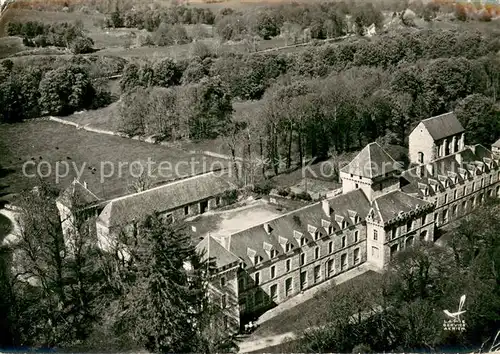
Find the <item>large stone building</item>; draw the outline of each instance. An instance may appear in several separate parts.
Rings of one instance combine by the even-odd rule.
[[[101,200],[87,188],[85,184],[75,180],[68,189],[63,192],[56,202],[60,215],[66,240],[71,240],[71,231],[75,229],[77,220],[84,219],[90,219],[95,220],[96,231],[100,247],[104,250],[108,250],[116,245],[117,236],[120,232],[130,230],[137,226],[136,224],[146,216],[157,212],[167,220],[174,221],[197,215],[216,208],[221,207],[233,201],[227,198],[227,193],[238,188],[225,177],[214,172],[210,172],[175,181],[136,193],[109,200]]]
[[[404,171],[398,163],[376,143],[369,144],[340,172],[342,194],[299,209],[257,226],[228,236],[214,235],[197,246],[206,251],[207,257],[214,258],[221,269],[214,278],[217,290],[214,294],[219,300],[224,312],[224,325],[235,330],[249,318],[294,296],[300,292],[366,263],[382,270],[395,253],[423,240],[433,242],[443,226],[470,212],[487,198],[500,196],[500,155],[493,153],[481,145],[465,146],[464,130],[453,112],[424,120],[411,132],[409,142],[410,168]]]

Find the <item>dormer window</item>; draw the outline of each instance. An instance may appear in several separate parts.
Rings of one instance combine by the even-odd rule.
[[[347,226],[347,222],[346,221],[342,221],[342,229],[345,229]]]
[[[261,257],[259,255],[255,255],[257,256],[254,256],[254,265],[256,265],[260,264],[261,260]]]
[[[303,246],[307,244],[307,241],[305,237],[301,237],[300,240],[300,245]]]
[[[278,253],[277,250],[273,249],[271,249],[270,253],[270,257],[271,259],[277,257]]]
[[[285,247],[285,251],[288,253],[289,252],[293,249],[293,244],[289,243],[287,243]]]
[[[332,225],[331,225],[329,226],[328,227],[328,232],[330,235],[334,233],[334,229]]]
[[[317,240],[320,238],[320,234],[319,231],[316,231],[314,234],[314,239]]]

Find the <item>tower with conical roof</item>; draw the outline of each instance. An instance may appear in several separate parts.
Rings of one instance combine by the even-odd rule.
[[[344,194],[356,189],[362,189],[366,195],[370,202],[379,196],[400,188],[399,177],[402,165],[396,161],[377,143],[375,142],[369,144],[347,165],[340,170],[340,176],[342,183],[342,190]]]

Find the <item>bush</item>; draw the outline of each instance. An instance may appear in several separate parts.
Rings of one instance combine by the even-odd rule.
[[[88,37],[79,37],[77,38],[71,42],[70,46],[71,50],[74,54],[84,54],[93,52],[93,45],[94,43],[92,39]]]
[[[271,180],[264,180],[254,185],[253,191],[258,194],[261,195],[268,195],[273,187],[273,184]]]
[[[303,191],[303,192],[295,194],[292,197],[292,199],[296,199],[308,201],[312,201],[312,198],[307,192]]]
[[[279,189],[278,187],[277,194],[284,197],[285,197],[289,195],[290,193],[290,191],[287,187],[286,189],[281,187]]]
[[[223,199],[224,204],[229,205],[227,204],[232,204],[236,202],[238,198],[238,194],[237,190],[228,190],[230,191],[225,191],[222,196],[222,201]]]

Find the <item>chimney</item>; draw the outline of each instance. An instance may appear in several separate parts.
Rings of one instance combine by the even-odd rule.
[[[264,228],[267,234],[270,234],[272,230],[269,224],[270,223],[264,223]]]
[[[417,168],[417,174],[419,178],[424,178],[424,169],[423,165],[419,165]]]
[[[323,199],[325,200],[322,200],[322,208],[326,216],[330,217],[331,215],[331,209],[329,203],[327,199]]]
[[[434,165],[431,163],[430,163],[426,165],[426,168],[429,174],[429,176],[433,176],[434,174]]]

